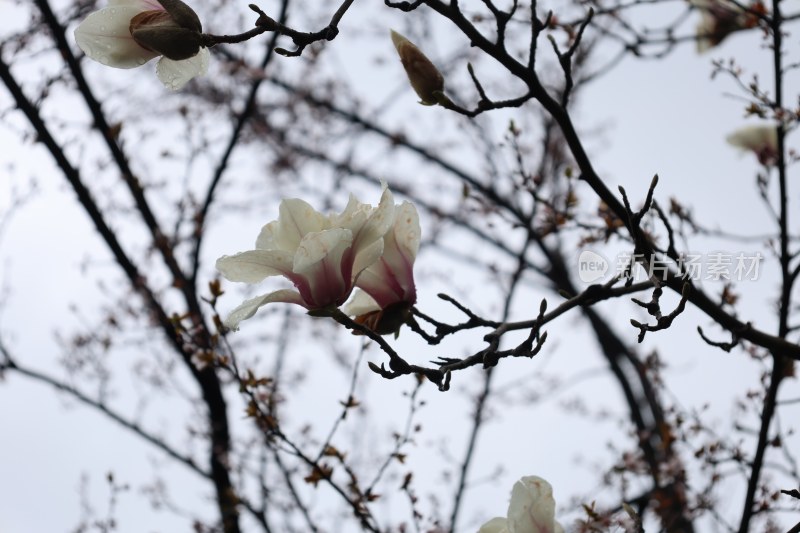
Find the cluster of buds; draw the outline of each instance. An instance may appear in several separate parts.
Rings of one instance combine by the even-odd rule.
[[[301,199],[286,199],[281,202],[278,219],[265,225],[256,241],[255,249],[217,259],[216,269],[229,281],[256,283],[270,276],[283,276],[294,284],[294,289],[282,289],[247,300],[232,311],[225,321],[227,327],[237,329],[240,322],[253,316],[261,306],[274,302],[284,302],[299,305],[316,314],[323,314],[344,304],[357,286],[360,290],[345,311],[356,316],[357,321],[382,334],[397,332],[416,300],[413,267],[420,241],[420,227],[416,208],[407,202],[396,206],[391,193],[385,185],[378,207],[362,203],[352,196],[343,212],[327,215],[319,212]]]
[[[158,78],[171,90],[181,89],[192,77],[204,74],[207,70],[210,56],[208,49],[202,46],[202,25],[196,13],[180,0],[110,0],[108,7],[92,13],[77,27],[74,33],[77,44],[88,57],[105,65],[117,68],[128,69],[143,65],[150,60],[160,56],[156,69]]]

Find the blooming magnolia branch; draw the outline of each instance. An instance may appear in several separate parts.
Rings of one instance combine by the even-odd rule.
[[[203,33],[200,19],[190,7],[180,0],[116,0],[113,4],[89,15],[78,27],[75,32],[76,42],[89,57],[107,66],[126,69],[140,66],[156,57],[160,57],[156,69],[158,77],[169,89],[178,90],[194,77],[207,72],[210,57],[209,48],[222,43],[240,43],[267,32],[290,37],[297,47],[293,52],[279,47],[274,49],[276,53],[286,56],[299,56],[308,45],[321,40],[332,41],[338,33],[338,24],[354,0],[344,0],[325,28],[316,32],[299,32],[270,17],[254,4],[248,6],[259,15],[254,28],[238,35],[216,35]]]

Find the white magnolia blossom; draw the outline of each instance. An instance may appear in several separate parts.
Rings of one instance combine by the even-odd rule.
[[[194,77],[207,73],[210,54],[207,48],[199,47],[191,38],[198,39],[200,27],[197,19],[196,28],[189,29],[175,22],[157,0],[109,0],[108,7],[92,13],[77,27],[74,33],[77,44],[89,58],[111,67],[126,69],[138,67],[158,56],[162,56],[157,63],[156,70],[158,78],[169,89],[178,90]],[[159,52],[143,44],[145,38],[133,39],[132,27],[144,33],[156,34],[151,40],[167,49],[175,48],[184,51],[188,45],[191,55],[179,54],[170,60],[163,51]]]
[[[420,103],[428,106],[440,103],[443,97],[444,85],[444,78],[436,67],[418,47],[401,34],[391,30],[390,35],[412,87],[420,98]]]
[[[384,237],[384,251],[380,259],[367,268],[357,280],[356,285],[359,289],[356,293],[353,300],[344,310],[349,314],[358,315],[373,311],[384,309],[391,305],[403,302],[412,305],[416,302],[416,291],[413,273],[413,267],[419,247],[421,234],[418,214],[414,205],[407,201],[395,207],[393,225]]]
[[[236,329],[241,321],[252,317],[260,306],[273,302],[285,302],[300,305],[310,310],[316,310],[339,306],[347,300],[359,275],[380,258],[384,250],[384,236],[393,224],[395,207],[391,193],[385,186],[377,208],[360,202],[352,195],[343,213],[326,215],[319,212],[301,199],[286,199],[281,202],[278,219],[265,225],[257,239],[255,249],[230,256],[224,256],[217,260],[216,268],[228,280],[255,284],[270,276],[280,275],[291,281],[296,289],[282,289],[247,300],[232,311],[225,321],[226,326]]]
[[[701,18],[696,27],[697,45],[697,53],[703,53],[718,45],[731,33],[748,27],[748,18],[746,13],[732,2],[725,0],[690,0],[690,4],[699,9]]]
[[[418,212],[412,203],[406,202],[395,206],[393,223],[391,228],[384,237],[384,248],[382,256],[359,276],[356,284],[357,288],[351,301],[343,308],[344,312],[354,317],[357,322],[364,324],[379,334],[397,333],[402,325],[407,320],[411,307],[416,301],[416,290],[413,272],[413,267],[419,247],[421,235]]]
[[[777,128],[774,126],[748,126],[740,129],[729,135],[726,139],[729,144],[740,149],[753,152],[757,157],[760,163],[766,165],[770,165],[774,164],[777,158],[778,151]]]
[[[525,476],[515,483],[512,490],[511,499],[506,517],[497,517],[488,521],[479,529],[478,533],[564,533],[564,529],[555,519],[555,503],[552,493],[552,486],[545,480],[536,476]]]

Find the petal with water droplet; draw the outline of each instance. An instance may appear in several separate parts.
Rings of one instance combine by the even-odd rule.
[[[162,57],[157,64],[156,70],[159,80],[168,88],[172,90],[178,90],[194,77],[205,74],[207,72],[210,55],[209,50],[203,47],[197,55],[188,59],[177,61]]]
[[[157,54],[142,47],[135,42],[130,34],[129,27],[131,19],[140,12],[139,7],[129,6],[121,6],[114,9],[114,13],[108,8],[92,13],[77,27],[74,33],[77,44],[90,58],[108,66],[127,69],[137,67],[156,56]]]

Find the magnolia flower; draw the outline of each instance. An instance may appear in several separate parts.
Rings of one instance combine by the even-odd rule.
[[[773,126],[748,126],[738,130],[731,134],[726,138],[727,142],[731,145],[746,151],[752,151],[757,157],[760,163],[766,166],[770,166],[776,162],[778,154],[777,127]]]
[[[383,237],[391,227],[395,208],[391,192],[385,186],[378,208],[362,203],[352,196],[342,214],[323,215],[301,199],[285,199],[280,204],[278,220],[269,223],[263,227],[256,241],[255,249],[230,256],[223,256],[216,261],[216,268],[228,280],[255,284],[270,276],[281,275],[293,283],[296,290],[282,289],[247,300],[232,311],[225,321],[226,326],[236,330],[240,322],[253,316],[259,307],[272,302],[284,302],[297,304],[309,310],[318,310],[339,306],[347,300],[359,275],[380,258],[384,248]]]
[[[702,53],[718,45],[731,33],[752,26],[754,23],[741,8],[726,0],[690,0],[690,4],[699,9],[701,17],[696,28],[697,44],[697,53]]]
[[[444,96],[444,79],[442,75],[430,60],[421,52],[419,48],[399,33],[391,30],[391,38],[400,58],[412,87],[421,99],[420,103],[424,105],[435,105],[441,101]]]
[[[555,509],[555,503],[552,493],[552,486],[545,480],[536,476],[526,476],[516,482],[513,488],[506,518],[496,517],[487,522],[479,529],[478,533],[564,533],[563,527],[554,519]]]
[[[126,69],[141,66],[156,56],[162,56],[156,67],[157,76],[168,89],[176,90],[181,88],[193,77],[204,74],[207,70],[210,55],[208,49],[201,46],[201,22],[193,10],[179,0],[109,0],[108,7],[92,13],[77,27],[74,33],[77,44],[90,58],[107,66]]]
[[[416,302],[416,292],[413,274],[413,266],[419,247],[421,234],[418,214],[414,205],[408,202],[395,206],[393,225],[383,238],[384,244],[383,255],[360,275],[356,283],[357,290],[352,300],[344,309],[346,313],[355,316],[357,322],[365,324],[379,334],[395,333],[406,319],[411,306]]]

